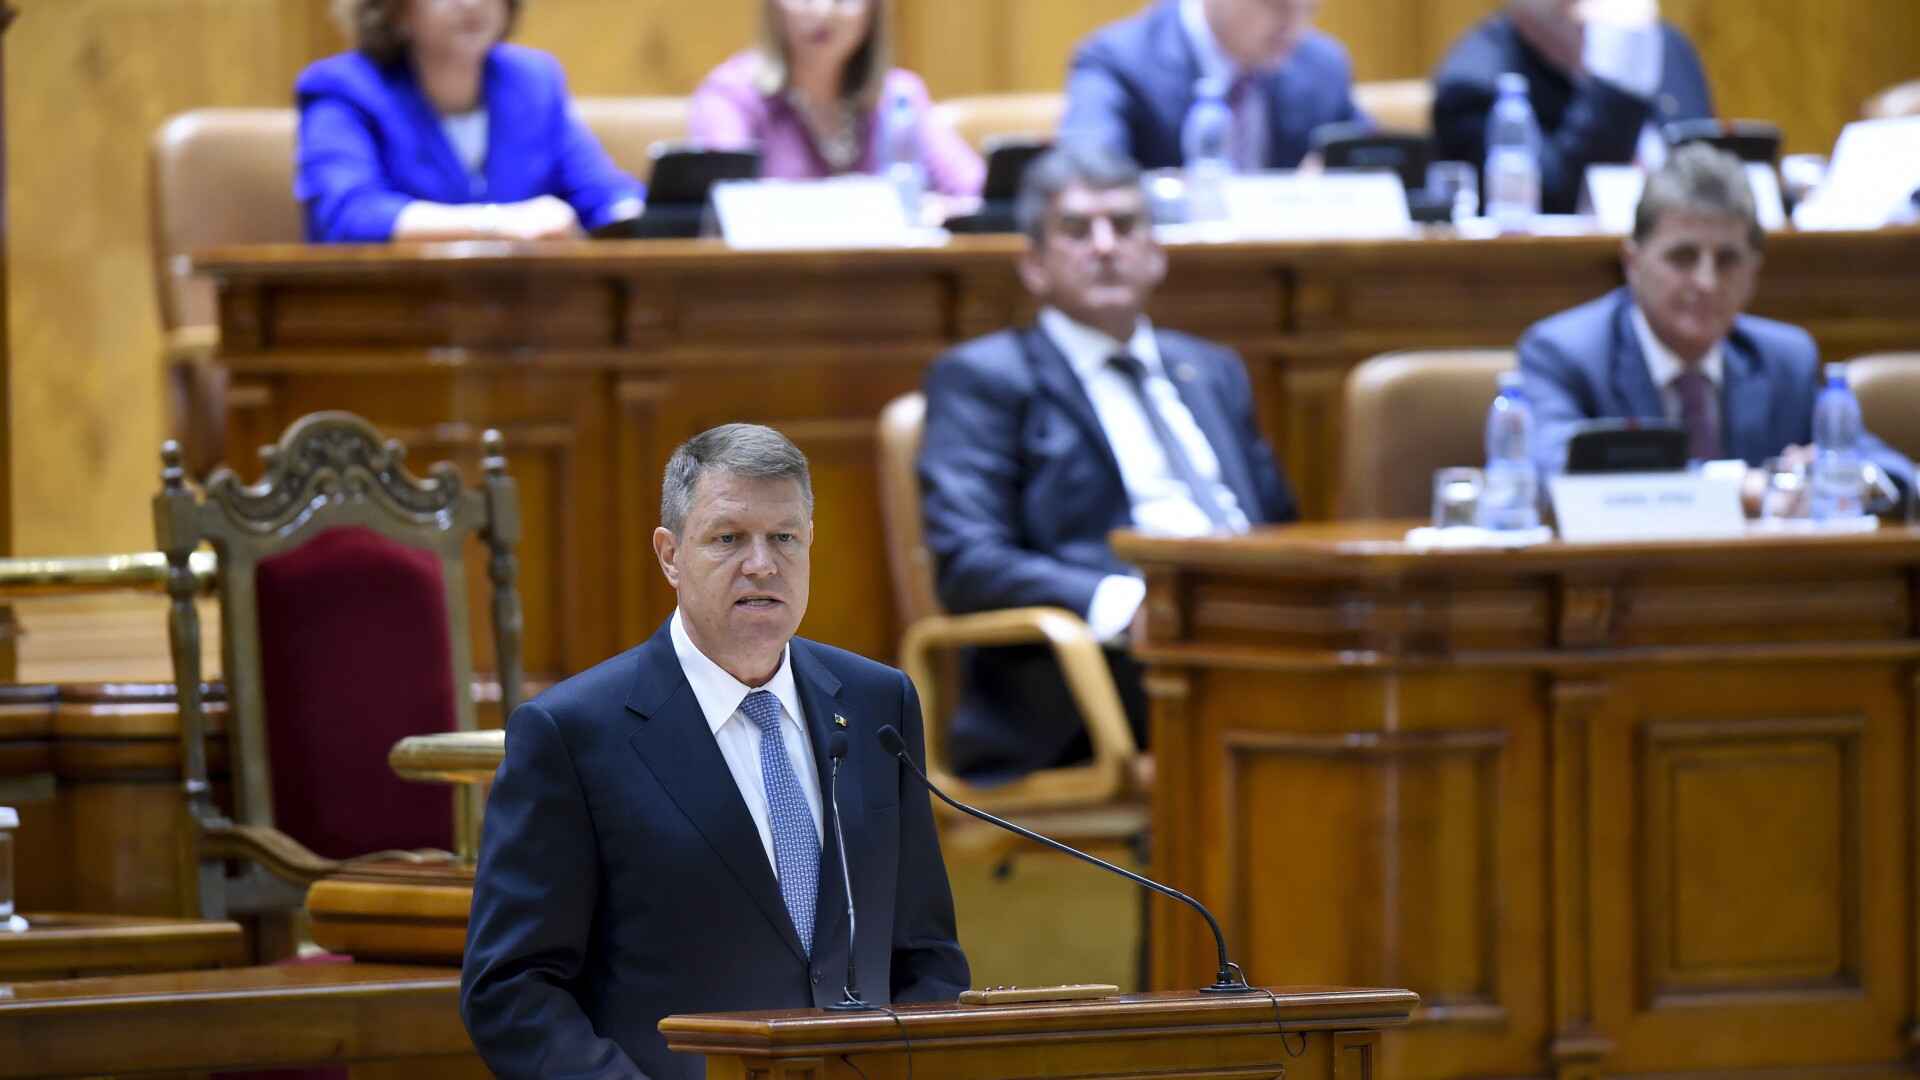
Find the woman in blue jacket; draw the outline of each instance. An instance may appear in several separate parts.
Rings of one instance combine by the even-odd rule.
[[[300,120],[295,194],[304,207],[308,240],[319,242],[369,242],[479,238],[535,239],[565,237],[639,214],[644,188],[616,167],[573,111],[560,65],[547,53],[503,43],[522,0],[338,0],[340,13],[357,50],[311,64],[295,84]]]

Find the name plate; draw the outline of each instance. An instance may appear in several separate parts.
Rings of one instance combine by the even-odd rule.
[[[929,233],[908,223],[897,189],[886,179],[870,176],[849,176],[816,181],[738,181],[715,184],[712,197],[722,234],[729,246],[747,250],[834,248],[879,248],[927,245]]]
[[[1413,229],[1405,192],[1397,176],[1388,172],[1323,173],[1273,172],[1229,177],[1223,190],[1233,236],[1250,240],[1392,238],[1408,236]]]
[[[1560,536],[1568,542],[1730,537],[1744,535],[1746,528],[1738,478],[1701,472],[1565,474],[1552,477],[1549,484]]]

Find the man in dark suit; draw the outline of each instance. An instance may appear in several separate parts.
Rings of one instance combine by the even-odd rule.
[[[1028,605],[1057,605],[1085,616],[1095,634],[1113,643],[1107,654],[1136,731],[1144,728],[1139,671],[1120,648],[1144,597],[1144,583],[1110,550],[1108,532],[1130,526],[1164,534],[1201,535],[1296,517],[1294,497],[1255,421],[1247,374],[1239,357],[1224,347],[1152,326],[1142,312],[1165,271],[1164,256],[1152,238],[1137,166],[1109,150],[1070,143],[1036,160],[1025,176],[1015,212],[1030,241],[1018,267],[1022,280],[1043,306],[1035,327],[994,333],[959,346],[936,361],[926,377],[927,421],[920,463],[927,542],[937,560],[937,589],[948,610],[964,612]],[[951,727],[951,760],[968,776],[1014,775],[1086,756],[1085,731],[1052,658],[1042,646],[980,649],[970,658],[967,689]]]
[[[1688,427],[1694,459],[1739,458],[1756,467],[1775,454],[1811,458],[1813,406],[1820,385],[1817,346],[1801,328],[1740,313],[1757,284],[1764,238],[1742,166],[1733,156],[1700,144],[1683,146],[1649,179],[1638,208],[1634,233],[1622,246],[1627,286],[1532,326],[1519,341],[1519,361],[1539,425],[1538,460],[1544,474],[1564,470],[1568,439],[1583,421],[1599,418],[1641,418],[1679,421]],[[1912,491],[1912,464],[1869,433],[1858,447],[1862,459],[1875,463],[1904,491]],[[1745,500],[1755,510],[1766,477],[1750,468]]]
[[[1311,132],[1322,124],[1362,119],[1352,100],[1349,56],[1338,41],[1310,27],[1321,0],[1160,0],[1144,11],[1092,33],[1074,56],[1067,81],[1067,108],[1058,132],[1059,141],[1093,143],[1127,155],[1147,169],[1181,166],[1184,161],[1180,132],[1202,77],[1216,80],[1234,114],[1234,162],[1243,171],[1297,166],[1311,149]]]
[[[484,1063],[499,1080],[562,1076],[633,1080],[705,1080],[704,1059],[671,1053],[655,1026],[671,1013],[822,1006],[841,1000],[848,963],[849,920],[832,825],[829,736],[846,731],[851,750],[840,770],[838,801],[857,910],[856,985],[868,1002],[950,1000],[968,985],[968,968],[957,944],[949,889],[925,790],[875,739],[881,726],[894,726],[918,755],[922,736],[915,688],[899,671],[793,635],[807,604],[812,497],[805,459],[788,440],[766,427],[730,424],[699,435],[677,450],[667,467],[655,553],[678,598],[677,612],[648,642],[546,690],[513,713],[485,824],[463,971],[463,1016]]]
[[[1693,47],[1678,29],[1659,19],[1652,0],[1607,0],[1576,10],[1576,0],[1508,0],[1505,10],[1474,25],[1454,45],[1435,71],[1434,130],[1441,159],[1484,163],[1486,130],[1499,76],[1512,71],[1527,76],[1530,102],[1542,132],[1541,162],[1542,210],[1549,213],[1574,212],[1588,165],[1639,160],[1652,167],[1665,155],[1659,127],[1677,121],[1712,117],[1713,110],[1706,77]],[[1623,2],[1635,10],[1618,11]]]

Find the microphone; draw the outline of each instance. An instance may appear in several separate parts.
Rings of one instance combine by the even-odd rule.
[[[849,740],[846,730],[836,727],[829,734],[827,750],[831,764],[829,780],[829,802],[832,808],[833,829],[847,901],[847,913],[849,922],[847,971],[843,991],[843,1000],[825,1007],[833,1011],[854,1011],[876,1008],[861,998],[858,991],[855,959],[856,927],[849,857],[846,849],[837,794],[837,781],[841,766],[849,751]]]
[[[901,735],[892,725],[885,725],[876,733],[882,748],[905,764],[933,794],[949,805],[965,813],[1053,849],[1105,869],[1147,888],[1191,906],[1205,918],[1216,940],[1219,968],[1214,984],[1199,988],[1203,993],[1238,993],[1257,992],[1248,983],[1238,966],[1230,962],[1223,933],[1216,919],[1206,907],[1190,896],[1089,854],[953,799],[935,785],[912,759]]]

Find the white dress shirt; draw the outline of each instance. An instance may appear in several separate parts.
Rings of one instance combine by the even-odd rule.
[[[1687,364],[1659,340],[1637,304],[1631,308],[1631,321],[1637,339],[1647,363],[1651,380],[1660,393],[1667,419],[1678,422],[1682,420],[1681,397],[1673,383],[1687,368]],[[1716,428],[1725,440],[1725,426],[1722,421],[1720,399],[1724,381],[1724,357],[1723,342],[1715,342],[1698,363],[1698,367],[1714,388],[1707,404]]]
[[[1199,536],[1214,532],[1212,522],[1184,481],[1173,470],[1128,378],[1108,362],[1122,351],[1139,359],[1146,370],[1145,389],[1200,477],[1210,485],[1214,497],[1234,531],[1246,532],[1250,522],[1232,490],[1220,481],[1220,460],[1167,375],[1150,322],[1141,316],[1130,339],[1123,343],[1048,306],[1039,312],[1038,326],[1061,352],[1084,388],[1116,459],[1129,501],[1132,524],[1143,532],[1156,535]],[[1109,575],[1098,586],[1086,618],[1095,636],[1109,641],[1126,629],[1145,594],[1144,581],[1131,575]]]
[[[670,635],[677,658],[758,831],[770,866],[778,876],[768,802],[760,760],[762,734],[758,725],[741,711],[739,705],[754,688],[772,692],[782,707],[780,734],[814,822],[817,838],[822,838],[822,798],[819,778],[790,661],[790,644],[782,653],[781,662],[773,677],[762,687],[748,688],[698,649],[684,630],[680,613],[676,610],[670,622]]]
[[[440,116],[440,126],[455,152],[457,158],[471,177],[484,174],[489,138],[489,112],[484,106],[465,113]]]
[[[1206,19],[1201,0],[1182,0],[1180,15],[1183,28],[1198,61],[1202,77],[1218,80],[1223,93],[1229,92],[1234,82],[1244,74],[1261,79],[1272,72],[1244,72],[1224,51]],[[1257,171],[1264,167],[1268,139],[1267,100],[1263,91],[1246,94],[1236,113],[1236,126],[1242,143],[1235,148],[1236,165],[1243,171]]]

